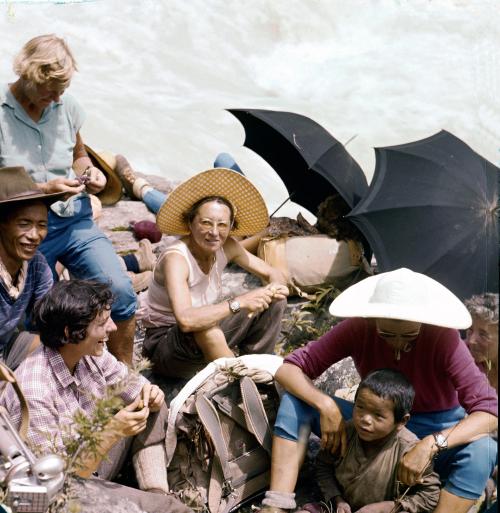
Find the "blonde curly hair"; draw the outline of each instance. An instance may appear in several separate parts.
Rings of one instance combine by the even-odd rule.
[[[41,85],[50,82],[56,82],[63,87],[68,87],[73,74],[77,69],[76,62],[68,46],[64,40],[54,34],[39,35],[27,42],[15,58],[13,68],[15,73],[22,78],[34,84]]]

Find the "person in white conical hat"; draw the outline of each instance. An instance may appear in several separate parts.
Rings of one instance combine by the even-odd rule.
[[[294,491],[302,458],[299,434],[307,427],[321,436],[321,445],[333,453],[343,454],[346,446],[344,419],[351,418],[353,404],[336,397],[331,397],[315,387],[312,381],[333,364],[347,357],[351,357],[362,379],[371,371],[381,368],[393,368],[403,373],[415,388],[416,394],[408,427],[421,439],[403,458],[399,464],[398,479],[405,485],[416,486],[425,468],[433,461],[442,482],[442,489],[435,513],[466,513],[480,496],[496,461],[497,445],[488,435],[497,429],[497,396],[476,365],[458,331],[471,325],[471,316],[459,299],[438,282],[422,274],[404,268],[367,278],[347,289],[334,300],[330,307],[330,314],[345,319],[320,338],[286,357],[274,378],[288,391],[282,399],[274,430],[270,489],[266,494],[261,511],[276,513],[295,508]],[[395,496],[368,511],[389,512],[394,506]]]

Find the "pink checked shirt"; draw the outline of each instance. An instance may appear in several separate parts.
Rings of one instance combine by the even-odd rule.
[[[62,448],[61,427],[69,427],[73,415],[79,408],[90,415],[94,410],[95,400],[104,396],[106,387],[121,382],[128,374],[128,368],[107,351],[100,357],[85,356],[78,363],[72,376],[59,351],[41,346],[25,359],[14,373],[29,405],[30,423],[28,434],[28,441],[35,450],[40,453],[52,452],[54,445],[49,439],[53,439],[57,448]],[[21,422],[20,405],[14,390],[9,384],[0,399],[0,404],[6,408],[15,427],[19,429]],[[126,404],[132,402],[139,394],[147,380],[141,376],[137,377],[133,376],[120,396]]]

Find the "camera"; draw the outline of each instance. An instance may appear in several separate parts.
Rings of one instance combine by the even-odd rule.
[[[62,487],[64,482],[64,460],[56,454],[51,454],[36,458],[24,443],[12,424],[6,411],[0,406],[0,485],[5,488],[7,493],[5,503],[11,508],[14,513],[45,513],[51,501]]]

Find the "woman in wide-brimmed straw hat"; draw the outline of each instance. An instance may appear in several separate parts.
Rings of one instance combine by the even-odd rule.
[[[300,461],[298,439],[304,424],[312,427],[321,438],[323,448],[344,455],[346,448],[344,419],[351,419],[353,404],[336,397],[332,398],[315,387],[312,381],[333,364],[350,356],[362,378],[375,369],[388,368],[399,370],[411,381],[416,393],[410,419],[407,425],[421,440],[399,462],[398,479],[406,485],[417,485],[426,467],[434,460],[434,469],[439,473],[443,486],[435,513],[465,513],[481,495],[488,478],[495,465],[497,449],[496,444],[488,435],[497,428],[497,395],[475,364],[458,331],[471,326],[471,316],[459,299],[435,280],[407,269],[399,269],[367,278],[345,290],[331,303],[330,312],[334,316],[346,318],[322,337],[289,355],[274,377],[288,392],[283,396],[274,431],[270,490],[266,494],[261,511],[279,513],[294,507],[294,492]],[[387,496],[366,511],[391,512],[397,497]],[[401,509],[408,505],[402,500]]]
[[[72,196],[69,200],[52,206],[49,212],[49,232],[40,248],[56,277],[55,266],[58,260],[68,269],[72,276],[110,283],[116,300],[112,307],[112,316],[118,327],[109,340],[109,349],[119,358],[131,364],[135,321],[136,297],[130,279],[122,268],[109,239],[93,223],[90,199],[86,193],[99,194],[106,203],[117,201],[121,195],[121,184],[118,177],[109,175],[112,167],[97,154],[87,154],[80,132],[84,119],[84,112],[75,99],[66,93],[76,69],[76,62],[66,42],[53,34],[36,36],[24,45],[14,62],[14,70],[19,79],[0,88],[0,166],[23,166],[41,190],[47,193],[64,192]]]
[[[142,321],[147,328],[144,346],[147,356],[152,360],[155,371],[167,376],[191,377],[208,362],[220,357],[234,356],[234,351],[244,353],[272,353],[279,334],[282,315],[288,293],[282,273],[246,251],[233,236],[251,235],[265,228],[268,222],[268,213],[262,197],[250,181],[238,172],[224,168],[216,168],[197,174],[174,189],[157,214],[157,225],[163,233],[180,236],[159,258],[155,268],[152,281],[139,311]],[[228,262],[233,262],[261,278],[267,284],[237,297],[224,298],[222,294],[221,275]]]

